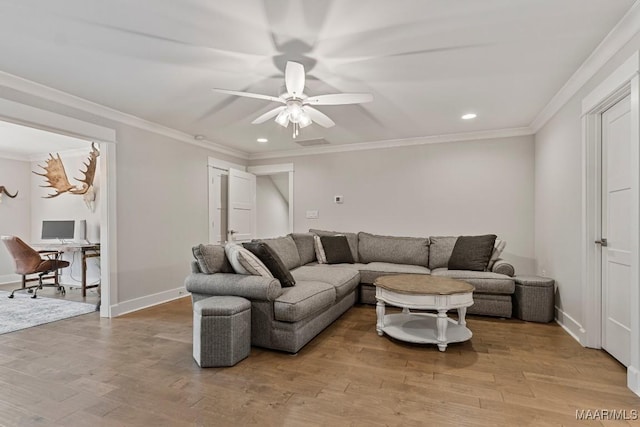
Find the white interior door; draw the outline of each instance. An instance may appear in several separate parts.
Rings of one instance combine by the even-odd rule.
[[[250,173],[231,168],[229,169],[228,184],[228,227],[229,241],[248,241],[256,237],[256,176]]]
[[[602,114],[602,235],[604,242],[602,248],[602,345],[605,350],[627,367],[630,361],[630,315],[631,303],[630,299],[631,277],[631,203],[632,199],[631,144],[630,98],[627,96]]]
[[[212,244],[224,244],[227,239],[227,229],[228,209],[227,195],[228,189],[228,170],[225,170],[209,166],[208,168],[209,174],[209,242]]]

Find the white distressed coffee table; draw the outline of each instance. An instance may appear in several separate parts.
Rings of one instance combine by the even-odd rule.
[[[428,275],[414,274],[401,274],[378,277],[375,281],[377,305],[377,320],[376,329],[379,336],[386,334],[399,340],[416,343],[436,343],[440,351],[445,351],[449,343],[468,341],[472,336],[472,332],[467,328],[465,319],[467,307],[473,305],[473,286],[465,282],[448,278]],[[403,308],[403,313],[385,314],[385,304]],[[447,317],[447,311],[451,309],[458,309],[458,321]],[[432,313],[413,313],[410,309],[421,310],[436,310],[438,314]]]

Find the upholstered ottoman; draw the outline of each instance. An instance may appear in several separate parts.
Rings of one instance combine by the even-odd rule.
[[[553,320],[554,316],[554,300],[555,292],[553,279],[536,276],[514,276],[515,284],[515,288],[513,304],[514,316],[519,319],[536,322],[549,322]]]
[[[213,367],[232,366],[248,356],[250,352],[251,340],[251,305],[249,301],[241,297],[229,296],[215,296],[195,302],[193,308],[193,356],[200,367]]]

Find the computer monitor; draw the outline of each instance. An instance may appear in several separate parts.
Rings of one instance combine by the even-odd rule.
[[[52,239],[66,240],[70,240],[74,239],[75,235],[75,220],[44,220],[42,223],[42,233],[41,237],[43,240]]]

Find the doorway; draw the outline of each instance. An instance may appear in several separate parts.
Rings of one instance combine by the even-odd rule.
[[[640,53],[636,52],[582,100],[583,146],[583,209],[582,222],[583,230],[582,247],[583,319],[581,343],[586,346],[606,350],[627,366],[627,386],[640,396],[640,132]]]
[[[229,235],[230,231],[238,234],[237,226],[231,227],[230,224],[234,222],[234,211],[229,207],[233,202],[229,193],[230,180],[229,178],[230,170],[234,170],[254,176],[255,180],[254,190],[254,219],[253,234],[248,238],[266,238],[284,235],[293,231],[293,213],[294,169],[293,164],[285,164],[247,167],[210,157],[208,163],[209,227],[209,242],[213,244],[224,244],[231,239]],[[247,236],[241,236],[235,235],[233,240],[246,240]]]

